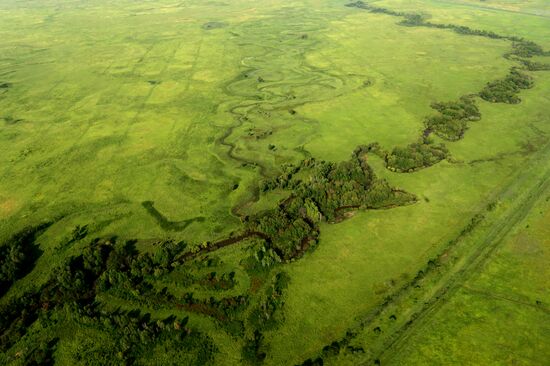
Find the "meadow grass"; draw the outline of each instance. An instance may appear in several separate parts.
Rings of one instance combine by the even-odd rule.
[[[287,357],[285,350],[291,349],[310,357],[337,335],[341,335],[356,322],[355,316],[369,312],[389,294],[415,275],[419,268],[444,245],[459,233],[472,217],[495,199],[494,192],[506,184],[532,151],[541,147],[548,129],[548,118],[545,112],[531,106],[548,104],[548,74],[536,74],[537,87],[522,94],[524,104],[510,107],[481,102],[482,120],[472,124],[464,139],[448,146],[457,164],[444,162],[431,168],[412,174],[389,173],[376,157],[369,160],[375,171],[395,185],[418,195],[422,200],[416,205],[387,211],[358,213],[350,220],[323,228],[320,247],[304,261],[291,265],[289,272],[294,280],[289,289],[286,307],[288,320],[279,332],[287,334],[301,334],[290,342],[274,334],[273,347],[281,350],[274,353],[273,365],[283,361],[279,357]],[[369,135],[368,131],[357,135],[358,128],[371,128],[380,134],[378,141],[398,138],[391,131],[404,129],[369,123],[376,118],[353,119],[357,128],[326,123],[325,128],[334,130],[329,141],[341,139],[334,149],[328,141],[321,141],[315,156],[322,156],[332,160],[345,159],[344,148]],[[349,118],[343,111],[354,113],[354,107],[361,111],[364,104],[358,103],[351,107],[338,106],[340,120]],[[311,109],[323,116],[327,104]],[[416,118],[416,135],[421,128],[421,113]],[[449,32],[449,36],[463,42],[464,38]],[[476,88],[481,80],[473,80],[469,88]],[[465,89],[452,91],[457,95],[466,93]],[[388,75],[408,75],[395,72]],[[457,83],[442,83],[454,87]],[[420,101],[422,93],[414,95]],[[396,110],[391,116],[400,116]],[[501,50],[497,41],[496,52]],[[487,70],[487,79],[492,74]],[[450,88],[446,88],[446,93],[451,93]],[[344,106],[346,97],[341,97]],[[502,62],[504,72],[506,62]]]
[[[226,238],[240,228],[246,216],[271,209],[290,194],[282,190],[259,194],[259,181],[277,175],[282,164],[296,163],[306,157],[335,161],[347,160],[357,145],[378,142],[386,150],[414,142],[424,129],[424,118],[434,113],[429,104],[479,92],[487,82],[504,77],[517,62],[501,57],[510,50],[511,42],[455,33],[451,30],[400,26],[398,17],[344,7],[345,2],[319,1],[145,2],[79,2],[63,4],[54,0],[40,3],[4,1],[0,5],[0,86],[0,135],[0,242],[25,226],[49,220],[55,223],[37,240],[44,252],[31,272],[15,284],[0,303],[46,284],[68,257],[79,255],[90,240],[70,242],[74,227],[88,225],[89,236],[138,239],[137,248],[144,253],[155,253],[163,240],[186,240],[190,247]],[[483,119],[470,123],[463,140],[447,144],[451,158],[431,167],[411,174],[390,172],[379,157],[369,154],[368,161],[378,176],[418,197],[417,204],[385,210],[358,211],[338,224],[322,223],[319,244],[300,259],[280,266],[291,278],[284,292],[283,323],[263,333],[269,348],[265,365],[299,364],[342,336],[404,285],[467,226],[475,215],[485,212],[507,186],[515,184],[523,168],[546,170],[547,162],[532,158],[545,148],[550,130],[550,74],[532,71],[535,87],[520,92],[521,104],[513,105],[488,103],[476,97]],[[548,302],[544,293],[548,205],[542,199],[478,275],[471,278],[404,344],[391,362],[420,364],[453,361],[459,363],[519,362],[527,364],[546,359],[544,314],[537,308],[519,303]],[[542,1],[504,1],[470,2],[383,0],[374,5],[396,10],[429,14],[431,22],[455,24],[525,37],[549,49],[548,8]],[[185,266],[157,280],[153,286],[179,296],[193,290],[199,300],[249,294],[251,303],[242,318],[247,320],[253,307],[262,303],[264,288],[251,289],[269,283],[269,276],[254,278],[243,261],[254,253],[254,245],[246,241],[208,255],[217,260],[215,268]],[[190,317],[190,323],[213,340],[217,347],[216,364],[241,364],[241,348],[253,331],[247,327],[241,340],[208,316],[181,309],[154,308],[107,293],[97,296],[105,310],[141,308],[158,320],[172,314]],[[35,337],[61,336],[55,358],[62,364],[73,364],[92,338],[98,347],[109,339],[100,331],[67,323],[55,332],[37,322],[11,354],[35,342]],[[195,276],[235,271],[236,287],[220,292],[197,285],[182,286],[187,269]],[[326,362],[355,364],[365,358],[346,355]],[[369,328],[354,340],[369,350]],[[161,348],[155,348],[150,356],[169,362]],[[514,355],[498,356],[502,346]],[[526,178],[525,184],[534,184],[536,178]],[[487,342],[485,333],[497,335]]]
[[[382,0],[374,2],[377,6],[408,12],[422,13],[428,15],[433,22],[444,24],[448,23],[467,26],[477,29],[489,30],[499,34],[520,36],[536,42],[547,48],[550,46],[550,31],[547,25],[550,18],[550,14],[546,1],[542,0],[524,1],[477,1],[463,0],[459,1],[437,0]]]
[[[327,67],[341,67],[350,73],[362,75],[365,80],[371,80],[372,85],[356,92],[344,95],[327,103],[311,103],[300,108],[300,112],[320,122],[318,134],[305,146],[314,156],[329,160],[345,160],[357,145],[376,141],[388,150],[397,145],[405,145],[415,140],[422,129],[424,118],[431,113],[430,104],[436,101],[453,99],[481,88],[498,73],[505,74],[511,63],[501,57],[509,47],[508,43],[476,37],[476,43],[468,37],[458,36],[450,31],[396,26],[396,17],[354,12],[343,21],[335,22],[325,36],[332,41],[333,47],[313,52],[308,58],[312,63]],[[376,31],[384,28],[384,32]]]
[[[550,218],[549,189],[541,195],[538,202],[523,221],[516,226],[498,251],[494,253],[479,273],[473,275],[454,296],[435,313],[426,324],[419,328],[392,360],[390,364],[402,364],[405,359],[407,364],[424,364],[428,362],[432,364],[451,363],[542,365],[549,356],[545,340],[548,329],[549,314],[547,309],[550,299],[546,290],[548,274],[548,222]]]

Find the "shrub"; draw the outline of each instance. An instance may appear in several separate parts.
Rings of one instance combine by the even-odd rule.
[[[392,151],[386,158],[386,165],[388,169],[399,172],[410,172],[433,165],[444,159],[448,156],[448,151],[444,144],[434,144],[431,140],[424,138],[419,142],[411,144],[405,147],[395,147]]]
[[[530,89],[533,85],[533,81],[531,77],[518,71],[517,69],[513,68],[505,78],[488,83],[484,89],[479,94],[482,99],[494,103],[498,103],[517,104],[521,102],[521,100],[517,95],[521,89]]]

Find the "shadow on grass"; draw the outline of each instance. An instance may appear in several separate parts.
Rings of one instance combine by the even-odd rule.
[[[179,221],[170,221],[161,213],[154,207],[154,201],[145,201],[141,204],[147,211],[157,222],[161,227],[162,229],[170,231],[181,231],[185,230],[188,226],[194,222],[204,222],[206,217],[198,216],[190,219]]]

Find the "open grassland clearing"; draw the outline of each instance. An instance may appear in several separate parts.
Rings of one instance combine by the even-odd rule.
[[[545,340],[549,330],[548,325],[550,318],[548,288],[548,266],[549,260],[548,247],[550,234],[548,227],[550,208],[549,203],[550,191],[547,184],[546,188],[537,193],[536,203],[527,214],[502,240],[502,244],[489,257],[478,273],[473,273],[469,279],[461,284],[454,294],[422,324],[414,330],[402,348],[390,359],[392,364],[399,364],[406,360],[408,364],[439,363],[443,362],[466,363],[543,365],[550,355]]]
[[[540,44],[546,48],[550,47],[550,30],[547,25],[550,20],[550,13],[547,2],[543,0],[525,1],[479,1],[475,0],[467,1],[427,0],[380,0],[372,3],[380,7],[407,12],[424,14],[430,17],[430,21],[442,24],[453,24],[462,25],[477,29],[481,29],[495,32],[499,34],[520,36]]]
[[[367,314],[385,299],[415,276],[419,268],[417,263],[425,263],[467,226],[476,214],[484,212],[489,205],[499,198],[495,193],[517,179],[516,172],[525,164],[526,158],[546,144],[548,137],[548,116],[543,109],[533,108],[528,104],[548,105],[548,74],[534,74],[538,85],[533,89],[522,92],[523,104],[515,106],[480,102],[483,121],[473,123],[465,138],[449,146],[453,159],[452,163],[443,162],[433,167],[411,174],[388,173],[376,157],[368,160],[377,172],[396,185],[416,194],[421,198],[419,204],[389,211],[358,213],[350,220],[323,228],[320,247],[304,261],[292,265],[289,273],[295,280],[290,284],[286,306],[288,320],[280,331],[288,334],[302,334],[304,338],[292,339],[292,343],[274,334],[274,343],[281,351],[276,354],[274,363],[281,362],[276,356],[283,355],[283,349],[307,350],[312,359],[323,344],[328,345],[334,333],[343,335],[354,322],[353,314]],[[528,163],[542,168],[546,161],[539,159]],[[322,149],[319,153],[332,154],[335,149]],[[317,285],[311,285],[312,277]]]
[[[382,14],[370,14],[353,12],[343,21],[333,22],[330,33],[325,36],[335,45],[330,48],[323,48],[307,56],[309,61],[321,67],[341,67],[351,73],[363,74],[370,86],[327,102],[307,104],[299,109],[300,113],[320,122],[318,136],[305,146],[312,155],[329,160],[343,160],[355,146],[376,141],[388,149],[414,141],[423,127],[423,118],[431,113],[430,104],[437,101],[448,101],[480,89],[497,74],[505,75],[512,63],[501,57],[510,47],[510,43],[477,37],[474,43],[470,37],[459,36],[452,32],[426,28],[397,26],[395,17]]]
[[[541,227],[546,224],[549,175],[548,158],[550,145],[546,145],[528,161],[531,168],[520,169],[499,192],[491,196],[492,203],[477,212],[455,237],[445,243],[425,260],[425,266],[413,276],[387,281],[383,306],[375,307],[356,320],[356,325],[341,332],[341,338],[323,348],[322,356],[325,363],[334,364],[401,364],[406,360],[412,364],[437,363],[492,362],[516,362],[528,364],[544,364],[546,322],[547,308],[545,265],[548,261],[544,248],[547,230]],[[531,229],[536,249],[527,256],[514,257],[507,248],[499,249],[517,236],[517,231],[521,231]],[[465,309],[461,308],[463,287],[482,296]],[[510,318],[503,318],[501,313],[491,316],[499,299],[518,304],[512,308],[507,305],[502,309]],[[456,333],[464,334],[456,344],[452,341]],[[452,354],[448,355],[441,350],[451,348]],[[395,259],[382,265],[387,267],[394,264]],[[476,280],[479,270],[484,281]],[[405,354],[399,354],[401,347],[407,350]],[[490,334],[491,341],[482,342]],[[469,283],[484,283],[475,287]],[[441,339],[441,332],[449,335]],[[507,352],[501,353],[501,347],[505,347]],[[340,276],[350,275],[350,270]],[[313,256],[322,252],[322,247]],[[480,344],[484,349],[477,349]]]

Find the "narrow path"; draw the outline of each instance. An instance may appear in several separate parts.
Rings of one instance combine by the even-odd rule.
[[[421,271],[417,277],[399,289],[383,303],[362,316],[354,327],[348,329],[345,336],[335,341],[339,345],[347,345],[361,333],[378,326],[391,311],[400,311],[403,319],[369,342],[362,340],[368,347],[367,355],[360,356],[362,362],[356,357],[357,363],[368,364],[390,361],[410,336],[424,323],[430,320],[430,315],[437,311],[469,278],[479,271],[510,232],[515,225],[521,222],[532,208],[544,191],[550,188],[550,165],[546,164],[542,172],[537,164],[531,164],[537,160],[539,165],[550,160],[550,144],[549,142],[531,156],[530,161],[526,161],[522,168],[508,184],[503,187],[495,197],[513,202],[513,207],[507,210],[504,215],[497,220],[493,220],[492,225],[486,232],[484,239],[465,246],[461,244],[464,238],[462,234],[452,241],[437,258],[458,255],[457,260],[441,270],[428,270],[427,274]],[[380,8],[372,7],[366,3],[358,1],[347,6],[407,19],[411,14]],[[430,276],[428,288],[422,288],[424,276]],[[430,23],[421,22],[408,26],[430,26]],[[454,25],[449,25],[442,29],[456,30]],[[466,234],[477,227],[477,223],[471,228],[464,230]],[[479,35],[476,30],[471,30],[472,35]],[[512,40],[510,36],[502,38]],[[420,293],[414,291],[421,288]],[[459,32],[466,35],[470,33]]]
[[[522,191],[528,194],[519,203],[509,208],[508,212],[492,225],[483,240],[479,240],[479,245],[475,247],[473,251],[465,256],[465,260],[459,262],[450,271],[451,275],[444,278],[435,286],[435,290],[429,299],[424,301],[424,306],[411,317],[412,321],[396,332],[398,336],[391,341],[380,354],[378,360],[390,361],[398,353],[405,341],[430,321],[432,315],[471,278],[480,271],[491,256],[502,244],[507,236],[526,216],[539,199],[543,198],[543,193],[550,188],[550,165],[545,168],[542,173],[536,174],[539,166],[529,166],[528,172],[522,172],[514,185],[502,192],[501,197],[506,197],[519,186],[524,187],[527,175],[539,177],[529,188]],[[542,160],[550,161],[550,142],[537,156]]]
[[[535,309],[540,310],[550,315],[550,309],[542,305],[538,305],[515,299],[505,296],[488,291],[477,289],[467,285],[463,284],[462,289],[473,294],[505,301],[515,304],[530,307]]]

